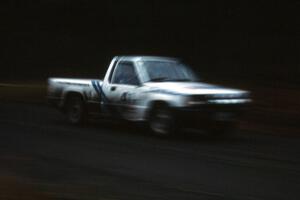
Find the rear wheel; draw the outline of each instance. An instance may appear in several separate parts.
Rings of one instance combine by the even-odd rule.
[[[86,111],[83,100],[80,95],[70,95],[72,96],[68,97],[66,108],[66,112],[67,120],[72,124],[77,124],[75,125],[83,124],[86,120]]]
[[[163,137],[167,137],[173,134],[175,130],[175,122],[174,117],[172,114],[171,110],[168,106],[164,105],[159,105],[161,106],[155,106],[152,110],[150,114],[149,123],[149,127],[152,133],[158,136]]]

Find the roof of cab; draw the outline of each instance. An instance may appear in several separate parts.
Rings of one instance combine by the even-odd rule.
[[[131,61],[135,62],[140,61],[179,61],[179,59],[170,57],[154,56],[150,56],[140,55],[138,56],[116,56],[115,58],[119,59],[120,60]]]

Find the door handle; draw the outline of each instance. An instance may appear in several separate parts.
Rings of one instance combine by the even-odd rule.
[[[115,91],[116,90],[116,86],[112,86],[110,89],[111,91]]]

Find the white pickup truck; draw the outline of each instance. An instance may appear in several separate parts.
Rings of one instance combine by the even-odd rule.
[[[120,56],[113,59],[110,64],[106,74],[104,80],[98,80],[55,78],[48,78],[48,101],[66,114],[68,121],[74,124],[79,124],[87,120],[89,116],[99,114],[104,117],[110,117],[132,121],[146,122],[149,126],[153,133],[162,136],[167,136],[177,132],[183,128],[207,128],[219,133],[226,132],[235,125],[239,116],[251,101],[248,91],[226,88],[201,82],[198,79],[189,67],[177,59],[173,58],[146,56]]]

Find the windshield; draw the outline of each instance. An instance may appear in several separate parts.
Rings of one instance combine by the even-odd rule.
[[[139,63],[139,64],[143,66],[147,75],[145,82],[152,82],[173,81],[182,81],[184,82],[195,81],[197,80],[196,76],[189,67],[182,63],[173,61],[144,61]]]

